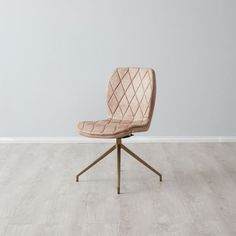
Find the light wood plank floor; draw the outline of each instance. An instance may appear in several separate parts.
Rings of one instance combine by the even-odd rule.
[[[116,195],[116,165],[115,152],[109,156],[82,176],[79,183],[75,183],[75,175],[109,147],[110,144],[0,144],[0,235],[14,236],[57,235],[68,236],[75,235],[84,236],[93,235],[100,236],[126,235],[131,236],[178,235],[182,236],[217,235],[221,236],[236,235],[236,144],[173,144],[126,144],[134,151],[163,174],[163,182],[159,183],[159,178],[139,163],[122,152],[121,195]]]

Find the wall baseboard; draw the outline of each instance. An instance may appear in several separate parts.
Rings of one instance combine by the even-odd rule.
[[[232,142],[236,142],[236,136],[133,136],[135,137],[128,138],[124,140],[124,142],[131,143],[217,143]],[[88,138],[80,136],[76,137],[0,137],[0,144],[9,143],[114,143],[114,139],[98,139]]]

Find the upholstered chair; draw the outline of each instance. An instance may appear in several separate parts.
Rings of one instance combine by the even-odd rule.
[[[110,80],[108,85],[107,98],[108,118],[103,120],[89,121],[83,121],[78,124],[78,128],[81,135],[86,136],[91,138],[116,139],[116,144],[114,145],[97,159],[76,176],[76,181],[79,182],[79,176],[81,175],[116,149],[117,155],[117,193],[120,194],[120,186],[121,154],[121,148],[131,156],[148,168],[160,177],[160,181],[162,181],[162,175],[156,170],[139,157],[122,143],[122,139],[130,137],[137,132],[143,132],[149,129],[151,122],[154,108],[156,95],[156,82],[154,69],[146,68],[117,68],[114,72]]]

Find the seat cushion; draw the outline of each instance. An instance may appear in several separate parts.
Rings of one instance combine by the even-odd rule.
[[[109,119],[94,121],[83,121],[78,124],[79,131],[81,135],[89,137],[100,138],[121,138],[132,134],[132,132],[139,132],[144,131],[148,128],[147,125],[148,125],[147,121],[143,120],[138,121],[122,120],[113,119],[109,118]]]

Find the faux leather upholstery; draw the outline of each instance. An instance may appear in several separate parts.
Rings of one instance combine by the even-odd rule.
[[[156,92],[156,83],[154,70],[147,68],[117,68],[114,72],[109,82],[107,95],[108,117],[107,119],[98,121],[81,121],[78,126],[80,134],[85,136],[97,138],[121,138],[130,135],[135,132],[142,132],[148,130],[151,122],[155,102]]]

